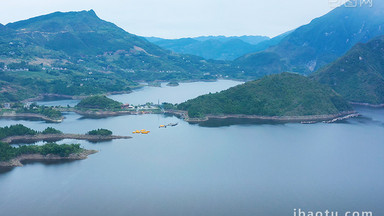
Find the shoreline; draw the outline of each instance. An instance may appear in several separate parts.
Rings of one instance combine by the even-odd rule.
[[[163,113],[156,110],[136,111],[132,111],[128,110],[124,111],[106,111],[102,110],[96,111],[84,111],[76,110],[76,109],[71,112],[74,112],[84,117],[95,118],[100,118],[118,116],[129,115],[133,115],[152,114],[158,114]]]
[[[101,111],[103,110],[97,111],[82,111],[74,109],[73,112],[74,112],[82,116],[87,117],[101,117],[99,118],[105,117],[109,117],[125,115],[133,115],[133,112],[131,111]]]
[[[41,120],[43,120],[50,123],[61,123],[64,119],[64,117],[62,117],[59,119],[54,119],[41,114],[33,113],[17,113],[13,111],[9,112],[4,112],[0,114],[0,118],[31,118]]]
[[[90,96],[93,96],[91,95],[82,96],[78,95],[70,95],[58,94],[48,93],[44,93],[35,97],[29,98],[26,99],[21,101],[23,103],[40,101],[44,101],[44,98],[49,97],[55,97],[64,99],[75,100],[80,100]],[[107,95],[126,94],[132,93],[134,91],[130,90],[132,91],[115,91],[103,93],[102,95]],[[136,87],[131,88],[133,89],[137,89],[142,87],[144,86],[140,86]],[[48,100],[46,101],[50,101],[52,100]],[[54,99],[53,101],[55,101]]]
[[[75,153],[71,154],[67,157],[63,157],[58,155],[50,154],[46,155],[38,154],[27,154],[21,155],[8,161],[2,162],[0,162],[0,168],[5,168],[22,167],[23,165],[22,161],[30,161],[34,162],[43,161],[57,161],[64,160],[68,161],[75,160],[80,160],[87,159],[89,155],[97,153],[99,151],[93,150],[83,150],[83,151],[79,153]]]
[[[384,104],[376,104],[378,105],[374,104],[366,103],[353,102],[349,102],[350,104],[355,105],[368,107],[377,108],[384,108]]]
[[[7,137],[1,140],[1,142],[2,142],[10,144],[17,144],[24,143],[28,144],[37,142],[42,141],[57,141],[65,139],[86,140],[90,142],[99,142],[112,140],[117,139],[130,139],[133,137],[129,136],[118,136],[114,135],[106,136],[97,135],[67,134],[39,134],[35,135],[31,135],[15,136]]]
[[[21,101],[23,103],[40,101],[44,100],[45,97],[55,97],[59,98],[75,100],[80,100],[93,95],[88,95],[84,96],[80,95],[69,95],[50,93],[43,93],[41,94],[40,94],[35,97],[28,98]],[[132,87],[130,91],[115,91],[102,93],[102,95],[110,95],[127,94],[132,93],[134,90],[139,89],[146,86],[150,86],[147,81],[142,80],[138,80],[137,83],[146,83],[146,85],[140,85]],[[205,82],[216,82],[222,80],[227,80],[241,82],[246,82],[246,80],[242,79],[232,79],[222,78],[218,78],[216,79],[209,80],[201,79],[196,79],[177,81],[179,83],[184,83]],[[166,83],[171,82],[168,80],[156,80],[153,82],[157,82]]]
[[[174,110],[164,112],[167,113],[172,114],[184,119],[186,122],[193,123],[200,123],[208,121],[212,119],[245,119],[260,120],[264,120],[278,122],[289,122],[306,124],[319,123],[317,122],[332,123],[351,118],[357,117],[360,115],[355,111],[344,112],[336,114],[330,115],[322,115],[300,116],[271,116],[249,115],[238,114],[218,115],[207,115],[203,118],[189,118],[187,111]]]

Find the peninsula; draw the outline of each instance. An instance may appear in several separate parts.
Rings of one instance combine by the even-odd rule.
[[[267,76],[261,79],[243,84],[218,93],[200,96],[196,98],[177,105],[175,113],[184,116],[185,120],[191,122],[198,122],[205,121],[216,118],[242,118],[268,120],[282,122],[306,122],[331,121],[335,119],[343,119],[357,116],[357,114],[349,104],[340,96],[331,89],[301,75],[290,73],[283,73],[281,74]]]

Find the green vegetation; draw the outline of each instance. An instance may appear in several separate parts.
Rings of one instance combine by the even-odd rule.
[[[333,63],[316,72],[312,77],[316,80],[331,87],[348,101],[354,102],[374,104],[384,104],[384,37],[379,37],[365,44],[359,44],[355,46],[345,55]]]
[[[50,127],[48,127],[43,131],[40,133],[45,134],[63,134],[63,132],[54,128]]]
[[[17,125],[8,126],[4,127],[0,127],[0,139],[3,139],[7,137],[13,136],[30,135],[34,135],[38,134],[38,132],[25,126],[21,124],[17,124]]]
[[[88,132],[87,134],[89,135],[93,135],[106,136],[110,136],[112,135],[112,131],[105,129],[96,129],[98,130],[93,130]]]
[[[162,103],[161,108],[163,108],[165,110],[172,110],[177,109],[177,106],[173,104],[169,103]]]
[[[59,12],[22,21],[0,26],[0,62],[4,63],[0,65],[0,102],[17,101],[36,96],[42,93],[50,93],[62,95],[92,95],[110,92],[130,91],[132,87],[138,86],[138,81],[198,80],[207,78],[203,75],[209,73],[214,80],[220,75],[233,74],[233,70],[240,70],[225,62],[207,61],[200,57],[188,55],[177,54],[161,48],[135,35],[129,33],[111,23],[102,20],[92,11],[87,11],[63,13]]]
[[[166,85],[169,86],[179,86],[179,83],[176,81],[171,81]]]
[[[304,116],[313,115],[336,114],[344,111],[348,111],[352,110],[349,104],[331,89],[307,78],[300,75],[289,73],[281,73],[283,74],[272,75],[228,89],[219,93],[204,95],[178,105],[178,109],[188,111],[189,117],[194,118],[204,117],[207,114],[219,115],[224,114],[239,114],[269,116]]]
[[[71,154],[75,153],[79,153],[83,151],[82,147],[81,149],[80,144],[63,144],[49,143],[41,146],[33,145],[25,145],[17,147],[13,147],[8,144],[0,142],[0,161],[7,161],[18,156],[26,154],[39,154],[46,155],[50,154],[57,155],[63,157],[67,157]]]
[[[62,113],[58,110],[53,107],[41,106],[40,106],[35,103],[28,107],[24,107],[20,108],[17,109],[16,112],[21,113],[29,113],[40,114],[48,117],[54,119],[59,119],[62,117]]]
[[[40,132],[29,128],[21,124],[17,124],[15,125],[8,126],[2,127],[0,127],[0,139],[3,139],[7,137],[16,136],[30,135],[45,134],[62,134],[62,132],[58,130],[51,127],[47,127],[44,131]]]
[[[109,109],[107,110],[114,109],[120,109],[122,105],[122,103],[115,101],[105,96],[99,95],[95,96],[91,96],[84,99],[79,102],[76,106],[76,108],[83,109]]]

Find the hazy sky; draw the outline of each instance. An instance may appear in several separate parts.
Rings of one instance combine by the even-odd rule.
[[[74,11],[94,9],[98,16],[103,19],[114,23],[131,33],[144,36],[156,36],[166,38],[191,37],[205,35],[224,35],[228,36],[251,35],[260,35],[275,36],[307,23],[314,18],[321,16],[333,9],[329,2],[336,2],[344,0],[0,0],[0,23],[4,24],[57,11]]]

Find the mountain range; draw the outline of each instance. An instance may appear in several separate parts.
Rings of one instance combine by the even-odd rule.
[[[294,72],[311,76],[311,78],[329,86],[350,101],[364,103],[383,104],[383,82],[382,35],[384,35],[384,2],[376,1],[373,8],[366,6],[351,8],[341,6],[301,27],[271,39],[260,36],[243,36],[239,37],[207,36],[174,40],[167,40],[159,38],[143,38],[127,32],[114,24],[100,19],[93,10],[67,13],[58,12],[0,26],[0,101],[17,101],[46,93],[64,95],[84,95],[126,91],[138,86],[138,82],[198,80],[214,80],[221,77],[251,80],[270,74],[285,72]],[[232,61],[214,59],[233,59],[240,55],[242,56]],[[243,56],[244,52],[254,52]],[[193,51],[194,55],[186,53]]]
[[[210,62],[200,57],[173,53],[125,31],[112,23],[100,19],[93,10],[88,11],[63,13],[58,12],[0,26],[0,70],[2,100],[15,100],[33,96],[43,93],[48,93],[72,95],[92,94],[115,91],[127,91],[138,84],[134,81],[173,80],[209,80],[216,79],[219,74],[226,74],[234,70],[226,62]]]
[[[285,33],[274,38],[270,38],[265,36],[234,36],[230,37],[220,36],[204,36],[192,38],[166,39],[151,37],[145,38],[149,41],[165,49],[171,50],[176,53],[196,55],[206,59],[219,60],[234,60],[246,54],[264,50],[280,42],[283,38],[290,33]]]
[[[325,65],[332,62],[344,54],[357,43],[362,42],[366,42],[377,36],[384,35],[384,1],[375,1],[374,7],[364,5],[354,8],[342,6],[335,9],[323,16],[312,20],[309,24],[299,27],[284,38],[278,44],[263,51],[245,55],[234,62],[239,66],[245,67],[245,74],[255,77],[260,77],[267,74],[279,73],[286,71],[297,72],[303,74],[310,74]]]
[[[188,38],[172,39],[150,38],[145,38],[149,41],[165,49],[171,50],[176,53],[196,55],[202,57],[206,59],[221,60],[233,60],[245,54],[257,51],[257,44],[270,39],[269,37],[261,36],[242,36],[238,37],[212,36],[200,36],[202,37]]]

